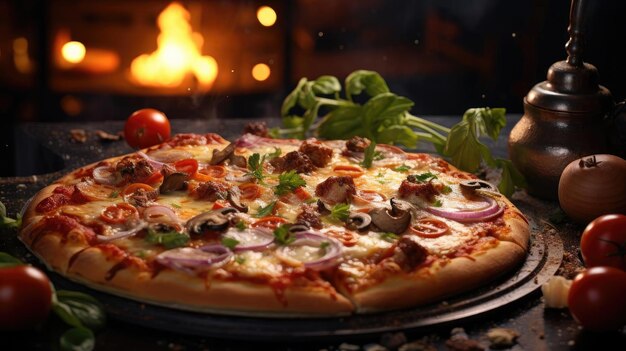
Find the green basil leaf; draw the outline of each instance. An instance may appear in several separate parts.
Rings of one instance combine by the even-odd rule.
[[[506,125],[506,119],[505,115],[506,111],[504,108],[475,108],[469,109],[465,112],[463,119],[468,119],[477,129],[480,133],[479,137],[484,134],[489,136],[495,141],[498,137],[502,128]]]
[[[76,327],[85,326],[95,330],[103,328],[106,322],[106,315],[103,307],[101,303],[90,295],[74,291],[60,290],[56,292],[56,301],[54,302],[53,309],[58,316],[68,324]]]
[[[313,84],[315,83],[310,81],[305,83],[302,87],[298,96],[298,105],[304,109],[308,110],[314,107],[317,102],[316,96],[313,90]]]
[[[149,229],[145,238],[145,241],[152,244],[157,244],[162,246],[167,249],[171,249],[184,246],[188,243],[190,239],[188,235],[174,231],[164,232],[158,232],[154,230]]]
[[[302,130],[302,139],[306,138],[306,135],[310,127],[317,118],[318,116],[319,109],[321,105],[320,103],[316,102],[315,104],[308,109],[305,113],[303,117]]]
[[[516,188],[523,188],[527,185],[524,177],[517,169],[510,160],[500,159],[496,159],[497,166],[502,169],[502,172],[500,184],[498,186],[499,191],[507,197],[509,197],[512,195]]]
[[[4,252],[0,252],[0,268],[6,268],[23,265],[25,264],[20,260],[13,256],[9,254]]]
[[[76,327],[66,331],[60,338],[60,347],[62,351],[90,351],[94,349],[95,345],[95,337],[93,333],[90,329],[82,327]]]
[[[352,100],[352,96],[360,95],[364,90],[368,95],[372,97],[389,92],[389,89],[384,79],[377,72],[364,70],[357,70],[349,75],[345,80],[346,94],[349,100]]]
[[[384,93],[376,96],[367,101],[363,106],[364,112],[364,128],[366,132],[365,136],[379,143],[378,135],[381,128],[385,128],[386,122],[391,118],[397,122],[401,121],[403,116],[411,108],[413,104],[409,99],[390,93]]]
[[[394,144],[401,144],[407,147],[412,148],[416,147],[418,141],[418,137],[413,131],[413,130],[406,126],[394,125],[387,128],[380,132],[377,137],[377,141],[381,143]]]
[[[326,76],[321,76],[315,80],[313,86],[312,84],[312,89],[315,94],[329,95],[341,92],[341,85],[338,79],[334,76],[324,75]]]
[[[302,78],[292,92],[287,96],[283,102],[281,109],[281,117],[287,117],[291,109],[297,105],[300,93],[300,92],[305,84],[307,83],[307,78]]]
[[[348,139],[356,135],[364,136],[363,121],[363,111],[362,106],[356,105],[352,106],[348,106],[332,110],[324,117],[317,130],[317,133],[319,137],[332,140],[343,139]]]

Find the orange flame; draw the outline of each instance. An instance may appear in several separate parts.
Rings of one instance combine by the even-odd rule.
[[[186,76],[190,73],[196,77],[200,89],[208,90],[215,80],[218,72],[218,66],[216,60],[210,56],[202,56],[200,51],[204,41],[202,35],[193,31],[190,22],[190,13],[179,3],[173,2],[159,14],[157,22],[160,29],[160,33],[157,39],[158,49],[150,54],[143,54],[135,58],[131,63],[130,70],[132,77],[140,84],[150,86],[175,87],[181,85]]]

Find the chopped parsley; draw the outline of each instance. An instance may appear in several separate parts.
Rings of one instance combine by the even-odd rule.
[[[184,246],[188,243],[190,239],[187,235],[174,231],[160,233],[152,229],[149,229],[145,238],[145,241],[152,244],[159,244],[167,249],[171,249],[179,247]]]
[[[366,168],[370,168],[375,157],[375,150],[376,144],[375,142],[371,142],[369,146],[364,150],[364,158],[362,162],[361,161],[361,166],[365,167]]]
[[[397,234],[389,232],[383,232],[385,233],[380,233],[380,238],[388,242],[393,242],[400,238],[399,237]]]
[[[268,159],[271,160],[271,159],[279,157],[281,155],[282,151],[280,148],[275,147],[273,152],[271,153],[266,154],[264,157],[264,159]]]
[[[261,182],[266,177],[263,173],[263,169],[262,165],[265,159],[265,156],[261,157],[259,153],[253,153],[248,159],[248,166],[249,172],[246,174],[251,175],[257,179]]]
[[[422,183],[433,180],[433,179],[437,179],[437,176],[431,173],[431,172],[428,172],[417,175],[409,175],[407,178],[408,181],[414,183]]]
[[[330,215],[331,217],[340,221],[344,221],[348,219],[349,213],[350,205],[346,203],[339,203],[332,207]]]
[[[326,241],[325,241],[321,243],[319,249],[320,247],[320,251],[324,256],[327,252],[327,250],[330,245],[330,242]]]
[[[399,172],[406,172],[410,170],[411,168],[411,167],[404,164],[402,165],[397,167],[393,169],[394,171]]]
[[[276,186],[274,191],[276,195],[283,195],[294,190],[299,187],[306,185],[305,180],[298,174],[297,174],[295,170],[291,170],[291,171],[280,174],[278,178],[280,183]]]
[[[222,245],[223,245],[232,250],[233,249],[239,244],[239,241],[233,238],[224,236],[221,241]]]
[[[119,191],[115,190],[111,192],[108,197],[111,198],[117,198],[119,195]]]
[[[245,257],[241,256],[236,256],[235,258],[235,262],[239,264],[243,264],[245,261]]]
[[[240,231],[242,231],[246,229],[247,227],[246,223],[242,220],[238,220],[240,221],[236,222],[235,227]]]
[[[268,205],[264,207],[260,207],[257,211],[257,212],[254,216],[254,217],[259,218],[264,217],[270,215],[273,211],[276,204],[276,201],[273,201],[268,204]]]
[[[443,193],[441,194],[448,194],[452,192],[452,190],[450,186],[446,185],[443,186],[445,187],[443,187],[441,192]]]
[[[439,200],[434,201],[431,206],[434,207],[441,207],[442,205],[442,204],[441,200],[437,199]]]
[[[280,245],[287,245],[291,243],[295,240],[295,236],[289,231],[288,226],[280,226],[275,229],[273,233],[275,238],[275,242],[279,244]]]
[[[171,203],[171,206],[179,209],[183,207],[182,206],[176,203]]]

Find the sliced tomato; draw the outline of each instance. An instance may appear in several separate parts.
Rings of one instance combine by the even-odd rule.
[[[267,228],[273,230],[279,225],[287,222],[284,218],[275,216],[269,216],[258,220],[251,225],[253,227],[260,227]]]
[[[125,196],[133,194],[139,190],[140,189],[142,189],[148,192],[156,190],[151,186],[147,184],[143,183],[132,183],[125,188],[121,194]]]
[[[248,200],[252,200],[256,199],[261,196],[262,192],[262,188],[258,185],[253,183],[245,183],[238,186],[241,191],[241,199]]]
[[[411,231],[419,236],[427,238],[435,238],[444,235],[449,232],[449,228],[447,224],[440,220],[433,218],[427,218],[423,219],[420,219],[414,226],[410,227]]]
[[[225,167],[220,165],[211,165],[199,170],[198,173],[214,178],[221,178],[225,177],[227,173]]]
[[[220,200],[216,200],[212,207],[212,210],[216,210],[224,208],[229,206],[230,205],[225,202]]]
[[[357,198],[363,202],[367,203],[374,202],[381,202],[386,200],[386,197],[382,194],[376,191],[372,190],[358,190],[355,196],[353,197]]]
[[[146,179],[144,182],[147,184],[152,185],[156,185],[156,184],[161,182],[163,178],[163,175],[159,172],[155,172],[147,178]]]
[[[299,187],[294,190],[294,193],[300,200],[305,201],[311,198],[311,194],[306,190],[302,187]]]
[[[350,247],[356,245],[358,241],[358,236],[354,233],[350,231],[344,230],[343,231],[337,230],[330,230],[325,233],[325,234],[330,237],[339,240],[345,246]]]
[[[333,168],[333,172],[337,174],[345,176],[349,176],[355,178],[362,176],[364,174],[364,170],[361,168],[357,166],[351,165],[338,165]]]
[[[198,170],[199,166],[198,161],[190,158],[191,159],[185,159],[175,162],[174,165],[177,171],[186,173],[190,176],[194,176]]]
[[[136,208],[130,204],[125,203],[121,203],[109,206],[103,210],[99,217],[104,221],[111,224],[118,224],[126,222],[130,218],[138,216],[138,212]]]

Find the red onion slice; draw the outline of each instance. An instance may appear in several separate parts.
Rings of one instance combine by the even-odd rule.
[[[154,167],[156,171],[160,171],[163,167],[164,163],[153,159],[144,153],[140,151],[138,151],[137,154],[139,155],[147,161]]]
[[[92,175],[96,183],[106,185],[114,185],[118,183],[121,179],[121,178],[114,168],[109,166],[102,166],[94,168]]]
[[[98,242],[108,242],[135,235],[140,231],[147,227],[147,222],[139,222],[136,226],[130,229],[123,231],[119,231],[112,235],[97,235]]]
[[[156,261],[165,266],[192,274],[213,268],[217,268],[229,262],[233,255],[232,252],[222,245],[209,245],[199,248],[192,248],[188,247],[169,250],[163,252],[156,256]]]
[[[322,270],[336,265],[341,253],[342,244],[335,239],[324,236],[311,231],[296,233],[296,240],[288,245],[280,247],[277,251],[277,255],[286,262],[295,261],[300,262],[307,268],[314,270]],[[319,254],[320,250],[324,250],[322,257],[311,257]],[[323,243],[328,243],[324,249]],[[297,259],[295,256],[299,256]]]
[[[500,215],[504,209],[498,202],[493,199],[486,197],[483,198],[489,203],[486,207],[479,210],[465,211],[451,211],[439,208],[429,207],[426,210],[435,215],[445,218],[464,223],[490,220]]]
[[[190,152],[182,150],[174,149],[158,149],[160,150],[151,151],[147,156],[151,159],[157,162],[166,163],[173,163],[185,159],[193,158],[193,156]]]
[[[163,205],[153,205],[148,207],[143,211],[143,215],[146,221],[153,223],[165,223],[180,224],[180,220],[176,214],[173,209]]]
[[[246,133],[239,138],[235,142],[235,147],[268,146],[266,145],[274,146],[278,144],[287,145],[300,145],[301,140],[291,139],[276,139],[261,137],[250,133]]]
[[[240,241],[233,249],[233,251],[238,252],[251,250],[254,251],[263,251],[274,242],[274,235],[270,230],[260,227],[255,228],[251,228],[240,231],[236,229],[231,229],[223,236]]]

